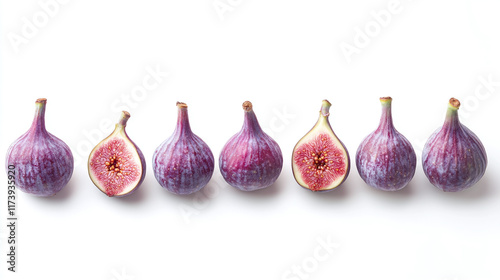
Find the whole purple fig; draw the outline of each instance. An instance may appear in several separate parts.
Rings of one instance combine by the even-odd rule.
[[[173,193],[182,195],[194,193],[207,185],[210,180],[214,170],[214,157],[208,145],[200,138],[191,131],[188,115],[187,106],[185,103],[177,102],[178,112],[178,116],[177,125],[173,134],[156,149],[153,156],[153,169],[155,177],[162,187]]]
[[[252,191],[268,187],[276,181],[282,169],[283,161],[282,153],[278,144],[262,130],[254,113],[251,102],[247,101],[243,102],[244,116],[244,123],[242,128],[239,133],[230,138],[223,148],[219,158],[219,165],[222,176],[228,184],[243,191]]]
[[[379,99],[382,105],[382,114],[378,128],[364,139],[358,148],[356,155],[356,165],[361,178],[369,185],[375,188],[386,191],[396,191],[405,187],[411,180],[415,174],[416,164],[416,154],[410,142],[400,133],[395,128],[393,124],[391,109],[392,97],[384,97]]]
[[[484,174],[487,166],[487,157],[485,149],[478,137],[470,130],[459,122],[458,111],[460,103],[456,98],[451,98],[449,103],[444,125],[435,131],[430,137],[426,143],[423,150],[422,161],[424,172],[431,183],[438,188],[446,192],[454,192],[463,190],[470,187],[480,180]]]
[[[15,141],[8,149],[6,159],[6,169],[9,173],[9,166],[14,168],[15,172],[15,179],[16,187],[24,192],[39,196],[53,196],[63,188],[69,181],[73,172],[74,160],[70,149],[64,142],[47,131],[45,125],[45,116],[46,98],[41,98],[36,100],[36,110],[34,119],[29,130]]]

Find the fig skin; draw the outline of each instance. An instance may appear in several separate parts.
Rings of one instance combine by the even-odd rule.
[[[392,97],[384,97],[380,99],[382,106],[382,114],[378,128],[364,139],[358,148],[356,155],[356,164],[360,177],[369,185],[377,189],[388,191],[396,191],[405,187],[412,179],[415,173],[416,167],[416,154],[410,142],[400,133],[395,128],[393,124],[391,109]]]
[[[244,123],[239,133],[236,134],[230,138],[221,151],[219,159],[219,166],[222,176],[229,185],[243,191],[254,191],[271,186],[277,179],[281,172],[283,164],[283,158],[281,150],[277,142],[265,133],[261,128],[253,109],[252,103],[248,101],[243,102],[244,116]]]
[[[174,133],[155,150],[153,157],[153,167],[155,178],[161,186],[170,192],[181,195],[187,195],[198,191],[207,185],[211,178],[215,167],[214,157],[208,145],[199,137],[192,132],[189,121],[187,106],[185,103],[177,102],[178,112],[177,124]]]
[[[458,114],[460,103],[457,99],[451,98],[449,102],[448,108],[444,124],[431,135],[424,147],[422,157],[422,163],[425,174],[431,183],[438,188],[446,192],[455,192],[464,190],[472,186],[480,180],[486,171],[487,163],[487,155],[484,146],[476,135],[459,121]]]
[[[89,156],[88,165],[89,176],[96,187],[109,197],[124,197],[132,194],[140,187],[145,178],[146,172],[146,164],[144,156],[142,152],[139,148],[130,138],[126,132],[126,127],[130,114],[126,111],[122,111],[122,115],[113,132],[94,147]],[[118,149],[123,146],[122,150],[115,151],[114,148]],[[135,184],[130,185],[130,182],[135,182]],[[110,169],[114,165],[115,169]],[[114,155],[115,159],[111,159]]]
[[[47,131],[45,125],[45,116],[46,98],[41,98],[36,101],[36,111],[34,119],[29,130],[15,141],[8,149],[6,159],[6,169],[8,172],[8,165],[15,165],[15,179],[16,187],[24,192],[43,197],[53,196],[63,188],[69,181],[72,175],[74,166],[73,156],[69,147],[61,140]]]
[[[336,135],[331,127],[329,120],[331,103],[325,99],[322,102],[318,120],[312,129],[298,141],[294,148],[292,156],[292,171],[295,179],[298,184],[305,189],[315,192],[328,192],[341,185],[348,178],[350,171],[350,158],[348,150],[342,142]]]

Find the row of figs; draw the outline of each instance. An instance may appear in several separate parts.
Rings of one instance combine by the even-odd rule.
[[[425,175],[434,186],[446,192],[461,191],[474,185],[484,175],[487,164],[486,152],[479,138],[470,130],[459,122],[458,111],[460,104],[457,99],[450,98],[444,124],[432,134],[425,145],[422,156],[422,163]],[[10,146],[7,152],[6,167],[15,166],[16,174],[16,186],[23,191],[38,196],[52,196],[62,189],[71,178],[74,164],[70,148],[61,140],[48,132],[45,127],[46,99],[37,99],[35,116],[30,129]],[[279,145],[261,129],[250,102],[243,102],[244,124],[240,131],[228,140],[219,156],[220,173],[228,184],[243,191],[253,191],[271,186],[276,181],[282,170],[283,158]],[[208,184],[213,174],[215,162],[213,154],[207,144],[191,131],[186,103],[177,102],[178,114],[177,124],[172,135],[157,147],[153,156],[153,169],[155,178],[162,187],[173,193],[184,195],[198,191]],[[405,187],[414,177],[416,166],[416,154],[411,144],[393,125],[391,110],[392,97],[381,97],[382,114],[378,128],[363,140],[356,153],[356,166],[360,176],[369,186],[385,191],[396,191]],[[335,134],[329,123],[330,102],[323,100],[318,120],[314,126],[294,147],[292,157],[292,169],[295,179],[299,185],[312,191],[329,191],[341,185],[348,177],[351,165],[347,149]],[[126,196],[136,191],[145,178],[146,161],[139,147],[130,139],[125,130],[130,114],[124,111],[113,132],[91,151],[88,162],[88,172],[93,183],[108,196]]]

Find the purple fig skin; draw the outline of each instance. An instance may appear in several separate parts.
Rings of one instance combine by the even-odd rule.
[[[435,131],[430,137],[424,147],[422,157],[422,163],[425,174],[431,183],[438,188],[446,192],[455,192],[464,190],[472,186],[480,180],[486,171],[487,163],[487,157],[485,149],[478,137],[470,130],[459,122],[458,111],[460,103],[456,98],[451,98],[449,104],[447,113],[444,125]]]
[[[177,125],[173,135],[161,144],[155,151],[153,157],[153,170],[156,179],[162,187],[175,194],[186,195],[198,191],[208,184],[213,174],[215,164],[214,157],[208,145],[191,131],[188,117],[187,104],[178,102],[178,116]]]
[[[361,178],[369,185],[377,189],[388,191],[396,191],[405,187],[412,179],[415,173],[416,167],[416,154],[410,142],[400,133],[395,129],[392,119],[391,108],[392,98],[388,97],[384,97],[380,99],[382,106],[382,114],[378,128],[364,139],[358,148],[356,155],[356,165]]]
[[[253,191],[265,188],[271,186],[277,179],[281,172],[283,164],[283,158],[281,150],[278,144],[262,130],[259,124],[250,102],[247,101],[243,103],[244,115],[244,123],[242,128],[239,133],[230,138],[223,148],[219,158],[219,165],[222,176],[228,184],[242,191]]]
[[[29,130],[15,141],[8,149],[6,159],[6,169],[8,172],[8,165],[15,165],[15,181],[16,187],[22,191],[36,196],[47,197],[55,195],[58,192],[69,182],[73,172],[74,163],[73,156],[70,149],[64,142],[47,131],[45,125],[45,115],[46,99],[41,98],[36,101],[36,110],[34,119]]]

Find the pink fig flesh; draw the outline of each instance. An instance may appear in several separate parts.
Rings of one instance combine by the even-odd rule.
[[[297,147],[295,153],[294,161],[300,174],[302,174],[303,180],[306,185],[310,187],[311,190],[316,191],[323,190],[339,179],[344,177],[346,171],[345,164],[344,153],[335,143],[330,135],[325,133],[317,135],[313,138]],[[312,172],[312,176],[305,176],[311,174]]]

